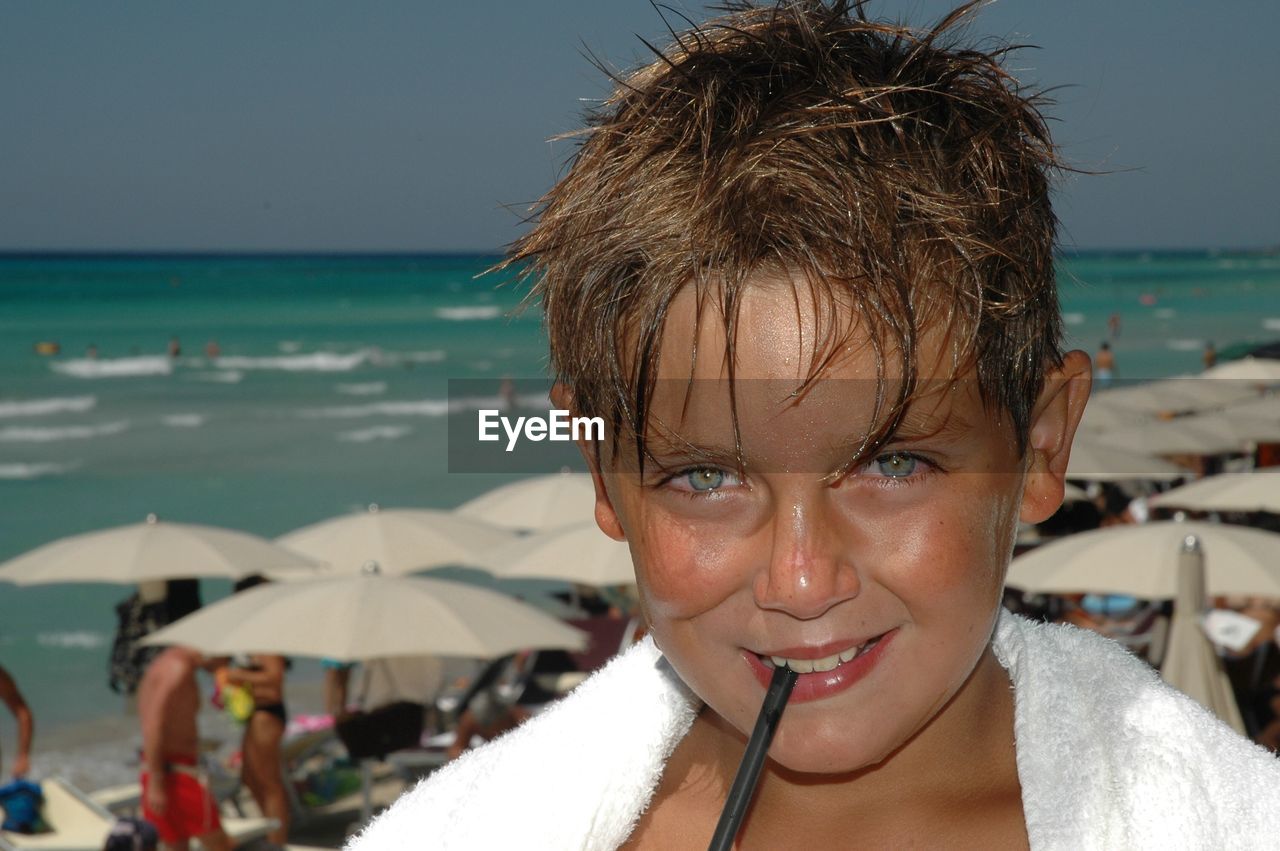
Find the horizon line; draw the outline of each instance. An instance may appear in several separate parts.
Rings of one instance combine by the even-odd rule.
[[[41,249],[0,248],[0,259],[125,258],[311,258],[319,257],[346,258],[481,257],[487,258],[504,256],[504,249],[294,249],[150,248],[129,249],[75,248]],[[1067,256],[1085,254],[1134,254],[1149,253],[1172,254],[1194,254],[1214,252],[1272,255],[1280,253],[1280,243],[1263,246],[1069,246],[1059,246],[1056,250],[1058,254]]]

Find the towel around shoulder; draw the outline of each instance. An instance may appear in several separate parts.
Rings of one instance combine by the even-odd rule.
[[[1028,833],[1033,849],[1275,848],[1280,841],[1280,759],[1238,736],[1192,700],[1166,686],[1150,668],[1113,642],[1073,627],[1037,624],[1002,612],[993,646],[1014,687],[1017,763]],[[350,843],[347,851],[394,851],[421,848],[426,841],[434,848],[615,849],[625,841],[651,799],[668,757],[689,729],[700,704],[647,638],[604,668],[568,696],[520,728],[446,766],[408,792]]]

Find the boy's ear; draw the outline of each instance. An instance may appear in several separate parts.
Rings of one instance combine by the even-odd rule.
[[[607,492],[601,472],[597,445],[580,438],[576,443],[587,464],[593,483],[595,494],[594,516],[598,526],[607,535],[617,541],[625,541],[625,535],[610,497]],[[575,416],[572,393],[568,386],[560,382],[556,382],[551,389],[550,398],[554,406],[558,409],[570,411]]]
[[[1091,363],[1087,353],[1077,350],[1066,353],[1060,366],[1049,371],[1045,378],[1043,389],[1033,408],[1028,440],[1026,473],[1020,518],[1025,523],[1038,523],[1049,518],[1061,505],[1064,496],[1066,474],[1072,442],[1089,396],[1091,384]]]

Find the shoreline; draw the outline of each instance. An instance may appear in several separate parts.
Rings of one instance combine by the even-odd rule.
[[[42,728],[37,714],[29,779],[36,781],[60,775],[85,792],[137,782],[138,774],[138,753],[142,743],[137,714],[128,711],[125,701],[121,696],[118,711],[114,714]],[[202,688],[204,693],[198,724],[202,741],[216,744],[211,750],[223,764],[239,749],[242,728],[225,713],[208,703],[208,689]],[[308,678],[296,682],[286,681],[286,701],[291,718],[321,712],[323,707],[323,683]],[[6,726],[0,745],[5,771],[12,764],[13,735]]]

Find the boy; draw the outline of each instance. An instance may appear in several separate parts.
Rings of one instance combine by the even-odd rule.
[[[735,6],[727,18],[681,35],[663,57],[619,82],[564,177],[545,198],[536,226],[512,253],[536,275],[558,380],[557,405],[613,424],[604,444],[583,446],[596,486],[596,520],[605,533],[630,544],[650,637],[531,723],[428,778],[355,841],[352,848],[705,848],[775,666],[800,672],[741,833],[739,847],[1253,847],[1272,842],[1280,825],[1280,770],[1270,755],[1239,739],[1117,647],[1079,631],[1035,625],[1000,612],[1001,590],[1018,523],[1043,521],[1060,506],[1071,440],[1090,389],[1087,355],[1060,352],[1048,175],[1058,164],[1035,98],[1024,94],[991,55],[946,44],[965,7],[928,34],[862,19],[860,5],[801,2],[760,9]]]

